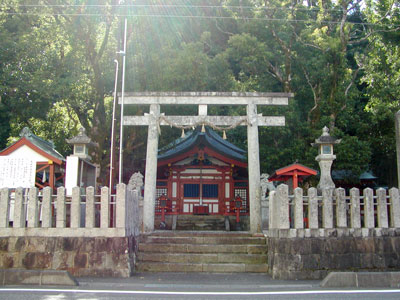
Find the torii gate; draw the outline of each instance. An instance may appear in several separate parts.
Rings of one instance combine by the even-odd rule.
[[[245,92],[139,92],[137,93],[125,93],[124,104],[145,105],[150,105],[149,113],[142,116],[124,116],[123,121],[123,126],[148,126],[148,131],[145,178],[143,214],[143,232],[154,232],[155,201],[156,193],[157,163],[159,132],[159,125],[194,126],[212,124],[216,126],[228,126],[247,125],[248,153],[249,198],[250,208],[250,232],[255,233],[261,232],[262,228],[261,214],[260,171],[258,126],[285,126],[285,116],[263,116],[257,113],[257,105],[288,105],[288,99],[294,95],[290,93],[267,93]],[[247,105],[247,116],[207,116],[207,105]],[[166,116],[160,113],[160,105],[198,105],[198,116]]]

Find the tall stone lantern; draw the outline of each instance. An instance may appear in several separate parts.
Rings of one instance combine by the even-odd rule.
[[[72,195],[72,189],[75,187],[85,188],[91,186],[96,188],[98,173],[98,169],[96,165],[91,162],[91,158],[89,154],[89,147],[96,145],[90,141],[92,140],[87,136],[84,128],[80,128],[78,135],[70,139],[66,139],[66,142],[74,146],[73,153],[66,158],[66,165],[65,186],[67,191],[67,195]]]
[[[318,155],[316,159],[319,163],[321,173],[320,176],[320,180],[318,186],[317,185],[318,190],[322,190],[327,188],[330,189],[334,189],[335,185],[332,179],[331,174],[331,167],[333,162],[336,158],[336,155],[333,154],[333,144],[338,144],[342,141],[333,137],[329,135],[329,129],[325,126],[322,130],[322,135],[314,141],[316,142],[311,145],[318,148]]]
[[[81,158],[89,162],[91,161],[91,158],[88,153],[89,153],[89,147],[94,146],[94,144],[92,143],[90,138],[86,135],[86,130],[82,126],[79,130],[79,131],[78,135],[70,139],[66,139],[66,143],[73,145],[73,155]]]

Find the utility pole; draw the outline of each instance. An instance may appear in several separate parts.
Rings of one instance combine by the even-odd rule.
[[[119,67],[118,60],[115,59],[114,61],[116,65],[115,78],[114,96],[113,103],[112,121],[111,136],[111,141],[110,162],[110,169],[109,174],[110,172],[109,184],[109,188],[111,192],[112,190],[112,183],[114,164],[114,143],[115,119],[116,101],[117,95],[118,75]]]
[[[397,166],[398,184],[398,188],[400,188],[400,110],[395,114],[395,118],[396,136],[396,140],[397,158]]]
[[[122,183],[122,179],[123,159],[123,127],[124,109],[124,105],[125,83],[125,75],[126,53],[127,31],[127,18],[125,18],[124,37],[124,46],[123,51],[119,51],[118,54],[121,54],[123,57],[122,78],[122,83],[121,104],[121,109],[120,130],[120,140],[119,159],[119,183]]]

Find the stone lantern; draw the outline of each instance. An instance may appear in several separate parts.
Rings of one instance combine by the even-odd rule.
[[[70,139],[66,139],[66,143],[73,145],[73,154],[67,157],[66,161],[66,165],[65,186],[67,190],[67,195],[72,195],[72,188],[77,187],[85,188],[91,186],[96,188],[97,178],[98,174],[98,170],[97,166],[91,163],[91,158],[88,153],[89,153],[89,148],[96,145],[90,141],[92,140],[86,135],[84,128],[80,128],[78,135]]]
[[[322,130],[322,135],[316,139],[312,146],[318,147],[318,155],[316,159],[319,163],[321,173],[320,176],[320,180],[318,186],[317,185],[318,190],[326,189],[326,188],[330,189],[334,189],[335,185],[332,179],[331,174],[331,168],[333,161],[337,158],[333,151],[333,145],[341,142],[341,140],[333,137],[329,135],[329,129],[325,126]]]
[[[73,149],[73,156],[76,156],[83,159],[87,161],[91,161],[91,158],[88,153],[89,153],[89,147],[94,145],[93,144],[90,139],[86,134],[86,130],[82,126],[79,130],[79,134],[76,136],[66,140],[68,144],[72,144],[74,148]]]

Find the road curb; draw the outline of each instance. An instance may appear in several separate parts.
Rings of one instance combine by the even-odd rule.
[[[372,288],[381,287],[400,288],[400,272],[331,272],[323,279],[320,285],[322,287],[359,287]]]
[[[45,270],[36,270],[14,269],[0,269],[0,285],[4,286],[7,285],[48,285],[71,286],[77,286],[79,285],[75,278],[70,275],[67,271]]]

